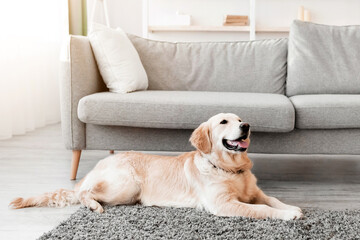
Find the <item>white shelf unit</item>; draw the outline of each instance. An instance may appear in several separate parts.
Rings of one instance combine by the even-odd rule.
[[[191,25],[189,26],[148,26],[148,31],[151,32],[176,32],[174,31],[181,32],[192,32],[196,31],[201,32],[250,32],[250,27],[248,26],[205,26],[195,25]]]
[[[249,4],[250,8],[249,13],[249,26],[204,26],[200,25],[180,26],[149,26],[149,0],[142,0],[143,4],[142,3],[143,9],[143,37],[147,38],[149,33],[158,32],[248,32],[249,34],[250,40],[256,40],[256,32],[272,32],[272,33],[276,32],[280,33],[289,31],[289,27],[268,27],[262,26],[256,27],[256,0],[249,0]]]

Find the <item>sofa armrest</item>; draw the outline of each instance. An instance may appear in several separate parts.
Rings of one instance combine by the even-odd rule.
[[[61,113],[62,131],[66,149],[81,150],[86,148],[86,141],[85,124],[79,120],[77,113],[78,103],[82,97],[98,92],[107,91],[107,89],[102,79],[97,66],[90,43],[87,37],[74,36],[70,36],[67,43],[61,58],[60,83]]]

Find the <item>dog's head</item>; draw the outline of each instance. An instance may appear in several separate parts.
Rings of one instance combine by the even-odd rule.
[[[202,123],[192,134],[190,140],[193,146],[201,152],[205,154],[209,154],[213,152],[224,151],[231,155],[246,152],[249,146],[250,142],[249,135],[250,137],[250,125],[242,121],[237,115],[230,113],[221,113],[212,117],[206,122]]]

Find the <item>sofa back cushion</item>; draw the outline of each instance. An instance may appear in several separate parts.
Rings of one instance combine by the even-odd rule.
[[[273,93],[284,94],[287,66],[287,39],[280,39],[253,41],[223,42],[210,42],[174,43],[150,40],[135,36],[129,35],[130,39],[137,50],[147,74],[149,81],[149,90],[185,90],[208,91],[244,92]]]
[[[286,88],[286,94],[289,96],[304,94],[360,94],[360,26],[329,26],[299,21],[295,20],[291,26],[289,40],[288,67],[288,76]]]

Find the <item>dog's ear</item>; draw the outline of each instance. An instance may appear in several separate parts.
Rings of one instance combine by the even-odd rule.
[[[195,148],[204,153],[207,154],[211,152],[211,147],[212,147],[210,139],[210,130],[208,124],[207,122],[203,123],[196,129],[195,129],[190,138],[190,141]]]

